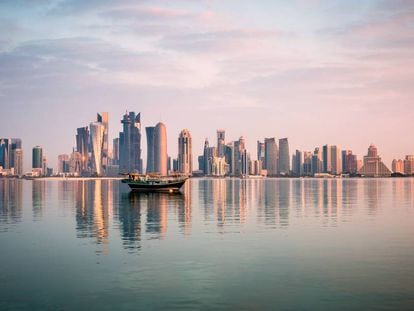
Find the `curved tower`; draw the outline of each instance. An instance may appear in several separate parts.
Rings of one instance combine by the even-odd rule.
[[[105,127],[102,123],[98,122],[93,122],[95,123],[90,123],[90,132],[92,155],[93,164],[94,170],[95,172],[98,176],[102,174],[102,156],[103,158],[102,150],[104,146],[104,141]]]
[[[185,129],[180,132],[178,140],[178,171],[185,174],[190,175],[192,174],[192,138],[190,133],[188,129]]]
[[[167,141],[166,126],[160,122],[155,126],[154,131],[154,171],[162,175],[167,175],[167,163],[168,159],[167,150]]]

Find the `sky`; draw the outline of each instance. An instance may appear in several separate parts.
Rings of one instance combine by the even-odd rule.
[[[178,133],[186,127],[192,132],[194,161],[197,168],[196,156],[202,153],[204,139],[208,137],[211,145],[216,145],[216,129],[226,129],[226,142],[244,136],[253,158],[256,154],[256,141],[265,137],[289,138],[291,153],[296,149],[311,151],[317,146],[336,144],[345,149],[351,149],[362,158],[371,143],[375,144],[388,167],[393,158],[401,158],[414,152],[414,1],[332,0],[294,0],[290,1],[264,0],[120,0],[116,1],[102,0],[1,0],[0,5],[0,137],[22,137],[25,156],[25,170],[30,169],[31,147],[42,145],[51,165],[56,168],[58,154],[70,153],[75,145],[76,128],[87,125],[96,118],[96,112],[109,111],[109,140],[118,136],[124,111],[141,112],[143,127],[162,121],[167,126],[168,152],[172,157],[176,157]],[[143,151],[145,164],[146,142],[143,130]]]

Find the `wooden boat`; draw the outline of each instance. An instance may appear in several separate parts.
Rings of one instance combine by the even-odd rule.
[[[148,192],[178,192],[184,184],[189,177],[185,175],[179,175],[163,176],[156,174],[145,174],[127,173],[128,178],[122,180],[122,182],[128,185],[133,191]]]

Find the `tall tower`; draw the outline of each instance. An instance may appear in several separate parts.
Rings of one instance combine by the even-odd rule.
[[[288,138],[281,138],[283,139],[279,139],[279,158],[278,173],[281,175],[288,175],[290,171],[290,158],[289,147]]]
[[[120,133],[119,142],[120,168],[120,172],[135,172],[142,173],[141,145],[141,127],[140,112],[136,116],[134,111],[129,113],[130,114],[126,113],[121,121],[123,125],[123,132]]]
[[[103,174],[103,163],[102,159],[103,155],[103,151],[102,150],[104,142],[105,127],[102,123],[98,122],[93,122],[95,123],[90,123],[90,138],[92,153],[93,169],[95,173],[99,176]]]
[[[43,151],[42,147],[38,146],[35,146],[32,150],[32,168],[37,169],[42,169]]]
[[[160,122],[154,127],[146,127],[147,139],[148,148],[147,163],[147,173],[158,173],[162,175],[167,175],[167,164],[168,160],[167,149],[167,137],[166,128],[164,124]]]
[[[323,148],[322,152],[323,162],[323,173],[330,173],[332,172],[331,153],[331,147],[328,145],[324,145]]]
[[[178,140],[178,171],[185,174],[190,175],[192,174],[192,138],[190,132],[186,129],[185,129],[180,132]]]
[[[163,175],[167,175],[167,163],[168,159],[167,150],[167,139],[166,126],[160,122],[155,126],[154,135],[154,165],[155,171]]]
[[[331,166],[332,168],[331,173],[334,174],[341,174],[342,172],[342,161],[341,154],[342,156],[341,150],[339,146],[333,145],[335,146],[331,146]]]
[[[89,155],[89,140],[90,136],[88,127],[87,126],[85,127],[77,128],[76,143],[76,148],[77,152],[79,152],[81,156],[81,173],[84,174],[88,171]]]
[[[277,144],[275,138],[265,138],[265,168],[266,166],[268,176],[276,176],[278,171],[277,167],[278,161],[278,151]]]
[[[104,129],[102,147],[102,154],[101,158],[102,164],[101,162],[102,168],[102,174],[106,175],[107,169],[109,156],[108,137],[109,125],[109,121],[108,112],[102,112],[101,114],[97,113],[97,122],[101,123],[103,125]]]
[[[210,150],[209,146],[209,142],[207,138],[205,140],[203,152],[203,156],[204,166],[203,164],[204,170],[204,175],[208,175],[211,173],[209,167],[209,150]]]
[[[220,157],[224,157],[224,155],[225,149],[224,151],[225,143],[225,130],[220,129],[218,130],[217,131],[217,156]]]
[[[151,173],[154,172],[154,133],[155,127],[146,127],[147,145],[147,160],[146,171],[147,173]]]

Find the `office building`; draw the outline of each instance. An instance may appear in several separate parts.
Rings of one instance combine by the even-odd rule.
[[[265,162],[264,160],[266,171],[267,169],[267,176],[276,176],[278,172],[278,149],[277,144],[275,138],[265,138],[264,142],[265,146]]]
[[[14,174],[19,176],[23,175],[23,150],[19,148],[13,150],[13,156]]]
[[[234,176],[235,174],[234,154],[234,142],[231,142],[225,146],[225,160],[227,167],[226,175]]]
[[[372,145],[370,145],[368,149],[368,153],[365,157],[364,155],[363,165],[361,169],[357,172],[363,176],[370,177],[386,177],[391,175],[391,172],[382,161],[378,154],[378,151],[376,146]]]
[[[148,144],[147,153],[147,173],[157,173],[163,175],[167,175],[167,164],[168,160],[167,149],[167,137],[166,128],[164,124],[160,122],[154,127],[146,127],[147,139],[147,146]]]
[[[136,116],[134,112],[129,112],[124,115],[121,121],[123,127],[123,131],[119,133],[119,158],[120,172],[123,173],[133,172],[142,173],[143,171],[142,165],[141,150],[141,123],[140,112]],[[154,135],[153,131],[151,135]]]
[[[400,159],[399,160],[395,159],[392,162],[392,172],[395,173],[404,174],[404,161]]]
[[[331,146],[327,145],[324,145],[322,149],[323,165],[323,173],[332,173],[331,153]]]
[[[312,152],[303,152],[303,174],[306,176],[311,176],[312,174]]]
[[[38,146],[35,146],[32,150],[32,168],[35,169],[42,169],[43,150],[42,147]]]
[[[89,171],[89,160],[90,144],[89,146],[90,136],[89,129],[86,125],[86,127],[77,128],[76,141],[76,151],[80,153],[81,155],[81,174],[84,175],[88,175]]]
[[[220,129],[218,130],[217,131],[217,156],[220,157],[224,157],[225,149],[225,130]]]
[[[103,163],[102,158],[103,154],[102,150],[104,139],[105,127],[102,123],[98,122],[90,123],[90,139],[92,154],[91,153],[92,159],[92,173],[98,176],[102,176],[103,172]]]
[[[262,165],[264,169],[265,167],[265,143],[258,140],[257,143],[257,160],[258,160],[262,161]]]
[[[119,165],[120,163],[120,139],[118,138],[114,138],[113,140],[112,157],[112,165]],[[141,163],[142,165],[142,160]]]
[[[69,155],[65,154],[60,154],[62,155],[58,155],[58,168],[57,172],[58,174],[65,173],[69,172],[69,165],[70,167],[69,159]]]
[[[193,174],[192,173],[193,168],[192,163],[192,138],[190,132],[186,129],[185,129],[180,132],[178,140],[178,172],[189,175]],[[224,144],[223,146],[223,150],[222,152],[224,156]],[[224,130],[223,132],[223,138],[224,136]]]
[[[299,151],[301,150],[296,150],[295,154],[292,157],[292,171],[294,175],[299,177],[304,175],[304,161],[303,152]]]
[[[331,174],[336,175],[340,175],[342,172],[342,163],[341,154],[342,156],[341,150],[339,146],[333,145],[335,146],[331,146]]]
[[[289,175],[290,171],[290,158],[289,145],[288,138],[281,138],[283,139],[279,139],[279,155],[278,160],[279,158],[278,170],[278,174],[284,176]]]
[[[247,149],[243,149],[243,150],[241,154],[241,175],[244,176],[248,176],[250,171],[250,155]]]
[[[414,175],[414,155],[408,155],[405,157],[404,164],[404,174],[409,176]]]
[[[312,175],[318,174],[323,172],[323,159],[322,150],[318,147],[316,147],[312,156]]]
[[[101,157],[101,163],[102,175],[106,175],[107,165],[108,167],[109,161],[109,143],[108,139],[109,125],[109,121],[108,112],[102,112],[101,114],[97,113],[97,122],[102,124],[104,129],[103,136],[101,152],[102,152]]]

